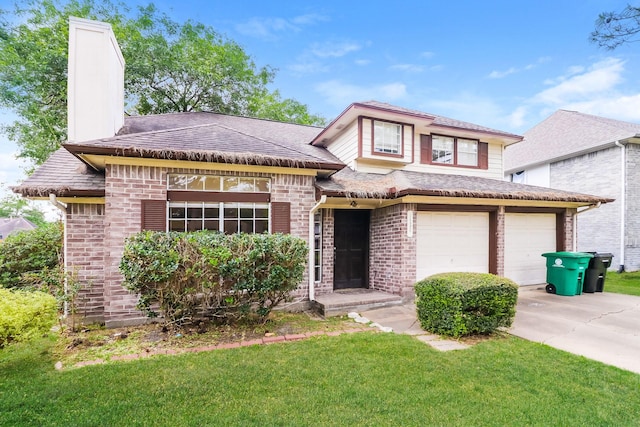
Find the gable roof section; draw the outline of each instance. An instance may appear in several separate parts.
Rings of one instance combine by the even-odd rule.
[[[338,197],[392,199],[410,195],[512,200],[521,200],[576,203],[583,205],[612,202],[614,200],[600,197],[491,179],[467,176],[413,172],[397,170],[385,175],[356,172],[347,167],[326,179],[317,181],[316,185],[324,195]]]
[[[52,193],[60,197],[71,196],[98,197],[104,196],[105,186],[104,174],[93,170],[62,147],[52,154],[46,162],[42,165],[30,176],[18,186],[11,188],[16,192],[28,197],[45,197]]]
[[[318,147],[309,146],[309,141],[322,129],[316,127],[213,113],[177,113],[171,114],[127,118],[124,128],[114,137],[89,141],[65,143],[64,147],[74,155],[91,154],[166,159],[248,164],[254,165],[281,166],[336,170],[341,169],[345,165],[330,153]]]
[[[444,131],[449,131],[453,130],[477,133],[482,133],[487,135],[501,138],[505,140],[507,144],[514,143],[521,140],[522,136],[478,125],[471,123],[419,111],[396,106],[381,102],[373,101],[357,102],[352,104],[346,109],[320,133],[312,140],[312,144],[321,146],[325,144],[325,140],[330,139],[334,136],[349,123],[356,119],[359,116],[367,116],[376,118],[393,120],[394,119],[409,123],[419,123],[422,125],[427,125],[433,128],[440,128]]]
[[[505,161],[505,174],[517,172],[526,168],[569,158],[615,145],[615,141],[621,141],[640,136],[640,124],[631,123],[567,110],[559,110],[524,134],[524,140],[507,148],[504,155]]]
[[[36,229],[36,227],[32,222],[20,217],[15,218],[0,218],[0,239],[4,239],[11,234],[19,231]]]

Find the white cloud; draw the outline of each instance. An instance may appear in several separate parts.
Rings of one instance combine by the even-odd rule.
[[[309,26],[329,19],[323,15],[311,14],[294,17],[290,19],[274,17],[254,17],[243,23],[236,24],[235,29],[241,34],[258,38],[269,39],[277,39],[279,34],[290,32],[296,33],[302,30],[302,26]]]
[[[292,64],[287,67],[290,70],[295,74],[299,75],[304,74],[323,73],[329,71],[329,66],[318,61],[314,59],[304,58],[300,58],[296,63]]]
[[[405,84],[398,82],[368,86],[361,86],[342,82],[338,80],[330,80],[315,85],[315,91],[325,98],[328,103],[336,107],[343,108],[353,102],[371,100],[376,100],[384,102],[394,102],[406,96],[407,92]]]
[[[573,102],[600,95],[612,90],[622,81],[622,73],[624,70],[624,61],[616,58],[608,58],[590,66],[586,72],[579,73],[580,67],[573,67],[569,71],[570,77],[561,78],[559,83],[535,95],[531,102],[538,103],[556,105]]]
[[[521,68],[511,67],[506,70],[502,71],[495,70],[491,72],[488,76],[488,78],[496,79],[503,78],[512,74],[518,73],[524,71],[529,71],[535,68],[539,65],[546,62],[550,61],[551,57],[540,57],[533,63],[528,64]]]
[[[435,53],[430,51],[427,51],[420,53],[420,56],[427,59],[432,58],[435,54]]]
[[[354,61],[355,64],[361,66],[365,66],[371,63],[371,60],[367,59],[358,59]]]
[[[418,73],[424,71],[424,67],[420,65],[414,64],[396,64],[391,66],[390,65],[389,69],[395,71],[401,71],[405,72]]]
[[[626,121],[635,122],[640,122],[640,108],[637,107],[640,105],[640,93],[632,95],[619,95],[614,97],[593,99],[586,101],[566,104],[563,108],[590,114]]]
[[[315,56],[321,58],[335,58],[344,56],[351,52],[357,51],[361,49],[361,45],[357,43],[353,42],[335,42],[317,43],[311,46],[310,53]]]

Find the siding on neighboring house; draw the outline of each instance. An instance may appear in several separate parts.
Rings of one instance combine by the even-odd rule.
[[[625,268],[629,271],[635,271],[640,270],[640,145],[636,144],[628,144],[626,147],[626,168],[627,172],[626,185],[626,241]]]
[[[613,265],[617,265],[620,260],[620,218],[621,178],[620,161],[621,149],[613,147],[550,164],[550,180],[555,188],[617,199],[616,202],[606,204],[577,216],[577,251],[589,251],[608,252],[614,254]]]

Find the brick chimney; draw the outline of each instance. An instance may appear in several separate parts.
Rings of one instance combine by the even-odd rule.
[[[111,137],[115,135],[124,124],[124,72],[125,62],[110,24],[73,17],[69,17],[68,89],[68,141],[75,142]]]

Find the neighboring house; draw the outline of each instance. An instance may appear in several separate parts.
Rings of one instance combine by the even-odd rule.
[[[505,152],[505,174],[512,181],[570,191],[577,191],[617,200],[615,202],[577,215],[577,250],[605,252],[614,254],[612,266],[630,271],[640,270],[640,125],[566,110],[559,110],[524,134],[524,141],[507,148]]]
[[[435,273],[449,271],[489,272],[513,278],[521,284],[545,282],[545,262],[540,253],[572,248],[575,210],[612,201],[606,198],[511,183],[503,180],[503,148],[521,140],[520,136],[452,119],[372,101],[352,104],[325,128],[321,128],[210,113],[182,113],[123,118],[123,61],[109,25],[74,18],[70,24],[69,109],[69,141],[15,191],[32,198],[49,198],[65,212],[66,262],[78,270],[80,280],[89,284],[82,294],[90,318],[113,326],[140,321],[143,315],[135,309],[136,297],[124,290],[118,268],[125,238],[141,230],[188,230],[211,229],[226,232],[283,232],[299,236],[309,242],[310,256],[305,280],[294,293],[302,302],[343,289],[367,288],[410,297],[415,281]]]
[[[36,228],[34,224],[27,220],[23,218],[0,218],[0,241],[4,240],[6,237],[15,232],[26,230],[31,230]]]

